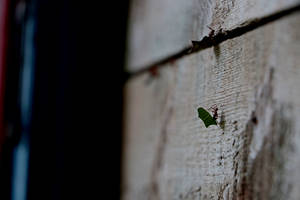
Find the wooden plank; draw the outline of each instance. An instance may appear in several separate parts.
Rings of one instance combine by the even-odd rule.
[[[123,168],[123,200],[159,199],[163,200],[192,199],[299,199],[300,176],[298,172],[300,165],[300,98],[300,61],[298,57],[300,53],[300,14],[294,14],[241,36],[224,42],[217,46],[184,57],[159,69],[157,76],[145,73],[129,81],[126,86],[126,100]],[[207,108],[217,103],[222,125],[206,128],[201,120],[197,116],[197,108],[201,106]]]
[[[288,8],[298,5],[300,2],[299,0],[275,0],[271,1],[267,0],[218,0],[214,1],[208,0],[193,0],[189,1],[175,0],[133,0],[129,19],[127,69],[132,72],[166,58],[181,51],[190,45],[191,40],[199,41],[205,36],[209,35],[210,30],[208,26],[214,29],[216,34],[220,31],[232,30],[239,26],[243,26],[248,23],[275,13]]]

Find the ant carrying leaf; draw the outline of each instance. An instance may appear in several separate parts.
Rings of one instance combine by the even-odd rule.
[[[218,108],[216,104],[215,104],[208,109],[209,110],[213,113],[213,119],[216,120],[218,119]]]
[[[218,125],[217,118],[218,120],[218,110],[219,110],[216,104],[215,104],[209,108],[208,111],[203,108],[204,107],[200,107],[196,110],[198,111],[198,116],[204,123],[206,128],[207,128],[211,125]],[[209,112],[209,111],[212,112],[212,116]]]
[[[200,107],[196,110],[198,110],[198,116],[204,123],[206,128],[207,128],[211,125],[217,125],[217,122],[214,114],[214,116],[211,116],[211,114],[203,108],[201,107]]]

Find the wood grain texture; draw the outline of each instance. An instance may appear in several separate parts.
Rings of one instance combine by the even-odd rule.
[[[249,1],[241,0],[191,0],[187,1],[179,0],[132,0],[129,22],[128,39],[128,55],[127,70],[133,72],[179,52],[190,45],[191,40],[200,41],[204,36],[208,36],[211,31],[208,26],[215,30],[215,34],[221,31],[232,30],[238,27],[261,18],[288,8],[298,5],[300,2],[299,0],[253,0]]]
[[[300,52],[300,14],[294,14],[241,36],[224,42],[219,45],[182,58],[161,68],[156,76],[146,73],[132,79],[126,84],[126,101],[124,143],[122,200],[137,200],[216,199],[300,199],[300,193],[300,129],[300,89],[300,61],[298,57]],[[197,115],[197,108],[201,106],[207,108],[216,103],[219,107],[219,115],[223,125],[206,128]]]

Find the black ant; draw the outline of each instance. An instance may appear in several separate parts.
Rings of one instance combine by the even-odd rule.
[[[215,30],[209,26],[206,26],[210,29],[209,36],[211,38],[214,36]]]
[[[213,114],[213,119],[216,120],[218,119],[218,108],[216,104],[215,104],[208,109],[211,110]]]

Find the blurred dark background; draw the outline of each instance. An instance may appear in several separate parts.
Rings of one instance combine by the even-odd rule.
[[[6,33],[1,39],[7,42],[3,45],[5,62],[0,66],[3,71],[3,88],[2,117],[1,134],[0,181],[0,200],[11,199],[15,200],[28,199],[56,200],[61,199],[120,199],[120,183],[122,127],[123,85],[126,78],[124,71],[124,60],[128,6],[128,1],[88,1],[54,0],[2,0],[2,5],[6,5],[6,14],[2,14],[2,21],[6,21],[2,34]]]

